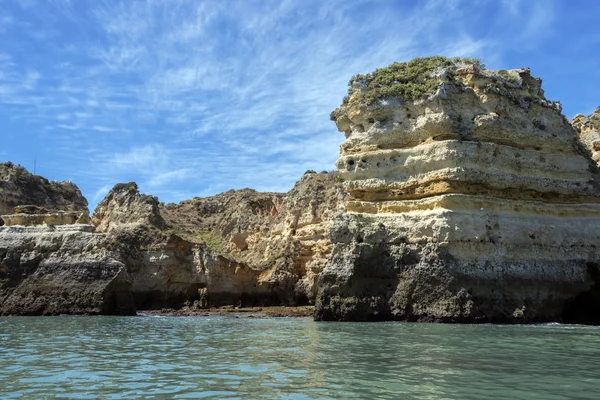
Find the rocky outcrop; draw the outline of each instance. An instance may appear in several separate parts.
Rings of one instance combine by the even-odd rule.
[[[577,131],[578,138],[589,150],[593,159],[596,163],[600,164],[600,107],[587,117],[581,114],[576,115],[571,122]]]
[[[62,182],[50,181],[43,177],[29,173],[24,167],[9,162],[5,163],[0,163],[0,215],[7,214],[13,214],[14,206],[31,205],[43,207],[51,211],[81,211],[88,212],[88,204],[86,199],[82,195],[78,187],[69,181]]]
[[[132,289],[138,308],[180,307],[184,304],[204,301],[212,305],[249,305],[302,304],[314,301],[316,294],[316,281],[329,256],[330,250],[328,235],[329,220],[342,204],[343,192],[335,174],[308,172],[288,194],[258,192],[248,189],[233,191],[206,198],[197,198],[177,204],[162,205],[155,198],[141,194],[134,183],[116,185],[96,209],[92,219],[100,232],[106,232],[110,241],[122,256],[133,282]]]
[[[12,314],[23,315],[90,314],[135,314],[135,307],[131,293],[131,281],[119,253],[110,250],[110,244],[104,235],[94,233],[94,226],[89,224],[87,203],[76,186],[70,183],[49,182],[44,178],[29,173],[23,168],[7,163],[0,165],[0,210],[12,213],[1,215],[5,226],[0,226],[0,315]]]
[[[346,137],[336,166],[350,196],[346,212],[332,221],[330,236],[334,251],[320,278],[315,318],[325,320],[395,320],[469,322],[521,322],[544,321],[588,322],[600,311],[600,302],[586,301],[587,308],[580,308],[582,298],[597,299],[600,254],[597,247],[600,237],[600,184],[598,171],[556,103],[545,99],[540,80],[531,76],[529,70],[487,71],[475,60],[435,57],[394,64],[370,74],[353,77],[348,96],[331,117]]]
[[[336,173],[307,171],[289,193],[262,193],[249,189],[231,191],[207,198],[197,198],[177,204],[169,204],[161,208],[161,213],[169,226],[191,242],[206,244],[208,249],[226,258],[247,266],[258,273],[257,285],[273,302],[281,304],[313,303],[317,292],[316,282],[330,255],[331,248],[328,236],[330,219],[343,210],[345,196]]]
[[[87,211],[63,211],[76,208],[76,204],[48,203],[43,207],[25,195],[19,200],[24,204],[12,208],[0,230],[0,314],[115,313],[130,314],[136,309],[179,308],[183,306],[260,305],[301,304],[315,301],[316,281],[330,254],[328,235],[329,220],[342,206],[344,195],[336,175],[309,171],[289,193],[261,193],[248,189],[229,192],[203,199],[197,198],[177,204],[162,205],[156,197],[141,194],[135,183],[117,184],[93,212],[92,225],[87,225]],[[13,187],[13,192],[26,193],[23,188]],[[57,198],[51,192],[48,198]]]
[[[97,232],[110,232],[114,230],[132,230],[138,227],[145,226],[161,229],[165,224],[158,210],[159,202],[156,197],[147,195],[140,194],[137,184],[134,181],[129,183],[117,184],[98,205],[92,216],[92,222],[97,228]]]
[[[130,315],[135,314],[135,307],[130,289],[131,283],[124,264],[118,261],[119,255],[108,250],[108,243],[104,235],[93,233],[94,227],[90,225],[78,224],[54,226],[0,226],[0,315],[14,314],[21,315],[94,314],[109,314]]]

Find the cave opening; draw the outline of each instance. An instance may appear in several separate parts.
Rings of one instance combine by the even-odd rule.
[[[593,283],[589,290],[581,293],[567,303],[563,312],[563,323],[574,324],[600,325],[600,264],[594,263],[587,263],[587,271],[589,276]]]

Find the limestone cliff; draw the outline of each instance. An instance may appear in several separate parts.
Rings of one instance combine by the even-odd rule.
[[[43,207],[51,211],[81,211],[88,212],[88,204],[86,199],[82,195],[78,187],[69,181],[60,182],[50,181],[40,176],[31,174],[24,167],[9,162],[5,163],[0,163],[0,215],[9,214],[13,214],[14,207],[24,205],[31,205]]]
[[[206,243],[208,247],[227,258],[237,261],[259,272],[258,284],[284,303],[313,302],[316,295],[316,280],[329,258],[331,248],[328,236],[330,219],[342,210],[345,197],[336,173],[315,173],[309,170],[288,193],[262,193],[249,189],[231,191],[203,199],[199,198],[165,206],[160,210],[168,225],[192,242]]]
[[[104,235],[94,233],[94,227],[88,224],[87,203],[76,186],[70,183],[49,182],[44,178],[29,173],[23,168],[7,163],[0,165],[2,195],[0,209],[11,214],[2,215],[5,225],[0,227],[0,315],[9,314],[32,315],[63,314],[135,314],[135,307],[130,289],[131,283],[124,264],[119,261],[121,255],[109,249],[110,244]]]
[[[576,115],[571,122],[577,131],[577,134],[580,140],[589,150],[594,161],[600,164],[600,107],[587,117],[581,114]]]
[[[135,314],[135,307],[130,290],[131,283],[124,264],[118,261],[119,255],[108,250],[104,235],[94,233],[91,225],[78,224],[76,225],[44,226],[16,226],[0,227],[0,315],[10,314],[25,315],[88,314],[109,314],[130,315]]]
[[[597,247],[600,237],[600,195],[598,170],[575,135],[575,131],[561,112],[560,104],[545,99],[540,79],[532,77],[529,70],[489,71],[475,60],[434,57],[393,64],[369,74],[355,76],[350,82],[348,96],[331,117],[346,137],[336,166],[350,196],[346,213],[332,221],[330,236],[334,248],[329,262],[320,276],[316,318],[328,320],[400,320],[478,322],[582,321],[596,318],[600,309],[597,295],[600,255]]]
[[[117,185],[98,206],[92,219],[99,232],[105,232],[122,256],[133,282],[132,290],[139,308],[178,307],[187,302],[199,301],[203,295],[214,305],[298,304],[314,301],[316,294],[316,280],[329,256],[330,248],[327,236],[330,217],[342,207],[343,192],[334,174],[307,173],[289,193],[262,193],[249,189],[229,192],[206,198],[197,198],[176,204],[161,205],[156,198],[140,194],[135,183]]]

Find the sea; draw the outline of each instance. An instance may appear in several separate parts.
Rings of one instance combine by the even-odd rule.
[[[233,316],[199,317],[138,316],[134,317],[92,316],[38,317],[0,317],[0,399],[34,399],[57,398],[88,399],[542,399],[600,399],[600,327],[551,324],[529,325],[470,325],[395,323],[345,323],[315,322],[309,318],[253,318]]]

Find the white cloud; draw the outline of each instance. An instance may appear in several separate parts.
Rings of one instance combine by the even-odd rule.
[[[69,174],[92,193],[93,199],[115,182],[132,180],[168,201],[233,188],[254,187],[260,190],[288,190],[306,169],[332,169],[342,138],[328,116],[344,97],[350,76],[417,56],[438,54],[478,57],[501,62],[500,46],[521,46],[523,37],[547,29],[555,13],[551,6],[506,0],[489,22],[510,30],[516,39],[474,34],[472,15],[490,6],[484,2],[434,0],[421,2],[324,1],[315,0],[271,2],[124,1],[94,2],[81,7],[78,2],[55,1],[28,8],[28,21],[12,21],[0,33],[0,104],[11,117],[38,126],[57,161],[55,168]],[[37,29],[36,37],[23,39],[22,45],[45,52],[39,57],[26,53],[24,62],[20,47],[10,47],[14,24],[26,24]]]
[[[94,192],[91,198],[91,203],[97,204],[99,202],[105,197],[112,188],[113,186],[108,184],[104,185],[98,189]],[[91,212],[95,211],[93,209],[89,211]]]

